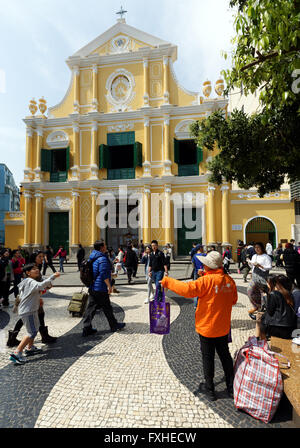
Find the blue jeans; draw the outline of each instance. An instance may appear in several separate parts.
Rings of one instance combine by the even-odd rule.
[[[59,260],[60,268],[60,272],[64,272],[63,264],[65,260],[64,256],[63,258],[62,256]]]
[[[164,275],[164,271],[158,271],[156,272],[152,271],[152,276],[153,282],[154,282],[156,287],[156,291],[158,291],[158,296],[157,300],[160,302],[162,299],[162,292],[161,285],[159,282],[163,279]]]

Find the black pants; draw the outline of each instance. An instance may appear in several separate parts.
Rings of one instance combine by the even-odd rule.
[[[56,269],[54,268],[52,260],[50,261],[52,262],[44,263],[43,268],[43,274],[41,275],[45,275],[48,267],[50,267],[53,273],[57,272],[56,271]]]
[[[286,268],[286,274],[289,279],[294,283],[294,281],[297,285],[299,289],[300,287],[300,274],[299,269],[290,269]]]
[[[2,280],[0,283],[0,298],[3,298],[3,302],[1,303],[5,306],[8,306],[9,304],[9,300],[10,284],[10,280],[8,280],[4,282]]]
[[[88,305],[84,315],[83,324],[84,328],[92,328],[92,321],[95,315],[97,309],[102,308],[105,315],[108,321],[110,328],[113,329],[117,326],[117,321],[114,316],[113,311],[108,293],[104,292],[91,291],[89,297]]]
[[[126,265],[127,276],[128,278],[128,282],[130,282],[132,278],[133,274],[133,269],[135,268],[131,267],[127,267]]]
[[[214,338],[209,338],[199,335],[200,337],[201,350],[202,354],[203,366],[204,375],[207,388],[211,390],[214,388],[213,380],[214,378],[214,368],[215,350],[216,350],[222,364],[225,375],[227,389],[233,387],[234,372],[233,367],[233,361],[230,354],[228,344],[228,335],[222,337]]]
[[[78,271],[80,271],[81,264],[83,260],[83,258],[81,259],[77,259]]]

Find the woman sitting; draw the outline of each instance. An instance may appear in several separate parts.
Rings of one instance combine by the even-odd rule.
[[[269,293],[266,300],[266,311],[262,316],[259,325],[259,336],[262,340],[273,336],[285,339],[291,339],[293,330],[296,328],[296,314],[294,308],[294,302],[292,294],[293,285],[289,278],[283,275],[276,276],[272,276],[268,278]]]

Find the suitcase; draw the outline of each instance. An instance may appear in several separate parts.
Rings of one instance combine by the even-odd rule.
[[[88,298],[88,294],[83,292],[79,293],[74,293],[70,302],[68,308],[69,313],[74,317],[82,317],[85,311],[87,304]]]

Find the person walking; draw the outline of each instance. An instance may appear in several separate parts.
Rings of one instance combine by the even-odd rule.
[[[171,246],[169,243],[164,247],[163,252],[165,256],[168,272],[170,271],[171,264],[172,250]]]
[[[261,308],[262,292],[267,293],[268,291],[267,279],[269,275],[269,272],[272,267],[272,263],[271,258],[267,254],[263,243],[257,242],[254,247],[256,253],[252,257],[250,261],[248,258],[248,263],[252,269],[252,279],[248,288],[247,293],[253,308],[248,311],[250,317],[255,320],[256,318],[255,313]]]
[[[287,277],[292,281],[292,283],[296,282],[297,286],[300,287],[300,255],[293,247],[291,243],[287,243],[283,252],[282,256],[284,267],[285,268]]]
[[[269,258],[270,256],[272,263],[273,261],[273,250],[272,243],[273,242],[269,241],[268,242],[266,245],[266,252],[268,256],[269,254]]]
[[[97,309],[102,308],[110,327],[112,333],[125,327],[125,323],[118,323],[114,315],[109,296],[112,292],[111,279],[112,266],[108,257],[106,244],[102,241],[96,241],[94,245],[94,249],[89,259],[93,264],[93,281],[92,285],[89,289],[89,296],[87,308],[84,315],[82,336],[85,337],[97,333],[97,330],[92,328],[92,321],[95,315]]]
[[[18,311],[19,316],[25,326],[27,333],[27,335],[23,337],[15,352],[11,353],[9,359],[16,364],[24,364],[25,360],[22,355],[23,351],[27,345],[24,355],[29,356],[41,352],[42,350],[36,348],[33,344],[39,328],[39,319],[38,312],[40,305],[40,293],[48,287],[52,287],[52,281],[60,275],[59,273],[55,273],[49,278],[39,283],[40,275],[40,271],[37,265],[33,264],[29,264],[23,268],[26,278],[21,283],[19,287],[20,295],[20,301]]]
[[[241,256],[242,251],[244,247],[244,246],[243,242],[239,240],[237,250],[236,249],[237,255],[238,270],[238,274],[242,273],[241,272],[240,268],[242,263]]]
[[[162,299],[162,293],[160,281],[162,280],[164,276],[168,276],[168,269],[166,260],[163,252],[158,249],[158,244],[157,240],[153,240],[151,244],[152,250],[150,257],[150,261],[148,271],[149,269],[149,275],[152,279],[156,287],[157,299],[159,303]]]
[[[145,252],[140,263],[145,264],[145,272],[146,280],[148,288],[148,295],[144,303],[146,304],[150,302],[154,297],[154,291],[152,283],[152,279],[149,275],[149,267],[152,250],[151,246],[146,246]]]
[[[142,239],[141,241],[140,239],[139,251],[139,255],[140,261],[144,255],[145,251],[145,246]]]
[[[241,264],[240,273],[244,274],[243,275],[244,284],[245,283],[247,283],[247,277],[251,269],[251,268],[248,263],[248,255],[247,251],[248,249],[247,245],[245,245],[241,253]]]
[[[79,248],[76,255],[77,259],[78,272],[79,271],[80,271],[81,264],[85,257],[85,249],[81,246],[83,245],[79,244]]]
[[[116,256],[117,262],[121,264],[121,268],[123,269],[123,273],[126,274],[126,269],[124,263],[124,251],[122,246],[119,246],[118,251],[117,258]]]
[[[13,266],[12,262],[9,257],[9,250],[4,248],[0,252],[0,304],[5,308],[9,308],[9,297],[10,285],[13,280],[14,282],[14,277]]]
[[[23,277],[23,268],[25,264],[25,260],[22,256],[19,250],[14,250],[12,254],[12,263],[14,279],[14,293],[15,299],[17,296],[19,291],[18,290],[18,286],[21,281]]]
[[[200,258],[207,255],[204,251],[203,246],[199,245],[196,254],[195,253],[192,259],[192,262],[194,266],[194,276],[193,280],[196,280],[203,274],[204,270],[204,266]],[[196,310],[198,302],[198,297],[194,297],[194,307]]]
[[[135,272],[138,261],[137,255],[135,251],[133,250],[132,245],[133,244],[129,244],[127,247],[127,249],[125,255],[125,265],[127,273],[128,279],[128,284],[131,284],[132,280],[133,273]]]
[[[47,269],[49,266],[54,274],[56,271],[55,266],[54,268],[52,257],[53,259],[53,251],[51,247],[50,246],[46,246],[46,251],[44,255],[43,270],[43,276],[47,275],[46,274]]]
[[[43,301],[40,297],[40,306],[38,310],[39,326],[39,331],[42,338],[42,343],[49,344],[55,343],[57,341],[57,337],[53,337],[49,335],[47,326],[45,326],[45,314],[43,306]],[[23,325],[22,319],[19,319],[15,325],[13,331],[9,330],[9,334],[7,344],[8,347],[12,347],[16,346],[21,342],[16,339]],[[42,282],[41,270],[43,265],[44,255],[43,251],[37,251],[32,253],[29,259],[30,264],[36,265],[39,269],[40,275],[37,281]]]
[[[135,252],[136,256],[136,261],[133,268],[133,277],[136,278],[138,268],[139,252],[137,245],[133,245],[132,250]]]
[[[276,262],[275,265],[277,267],[283,267],[283,259],[282,261],[281,257],[283,253],[283,247],[281,243],[280,243],[277,248],[276,250],[275,261]]]
[[[292,293],[293,285],[292,281],[287,277],[283,275],[276,276],[270,276],[267,280],[269,291],[266,302],[266,312],[262,315],[258,325],[259,329],[259,335],[260,339],[266,339],[272,336],[285,339],[291,339],[293,330],[297,327],[297,320],[296,313],[294,309],[294,302]]]
[[[223,267],[226,274],[229,274],[230,260],[231,262],[232,256],[231,251],[229,246],[228,245],[223,253]]]
[[[64,248],[63,246],[59,246],[59,249],[55,256],[53,258],[59,257],[60,271],[60,273],[64,273],[64,269],[63,265],[66,260],[67,252]]]
[[[183,297],[188,298],[198,297],[198,305],[195,314],[195,327],[200,339],[203,367],[205,382],[201,382],[197,391],[205,394],[210,401],[215,401],[217,398],[215,393],[214,380],[214,360],[216,351],[221,361],[225,375],[227,391],[228,395],[233,399],[233,381],[234,377],[233,362],[229,351],[228,340],[231,324],[231,316],[232,308],[237,302],[238,298],[236,285],[233,279],[229,275],[225,274],[222,266],[223,262],[221,254],[215,251],[212,251],[205,256],[199,257],[204,266],[205,274],[196,280],[185,283],[166,276],[161,282],[162,286],[170,290]]]

